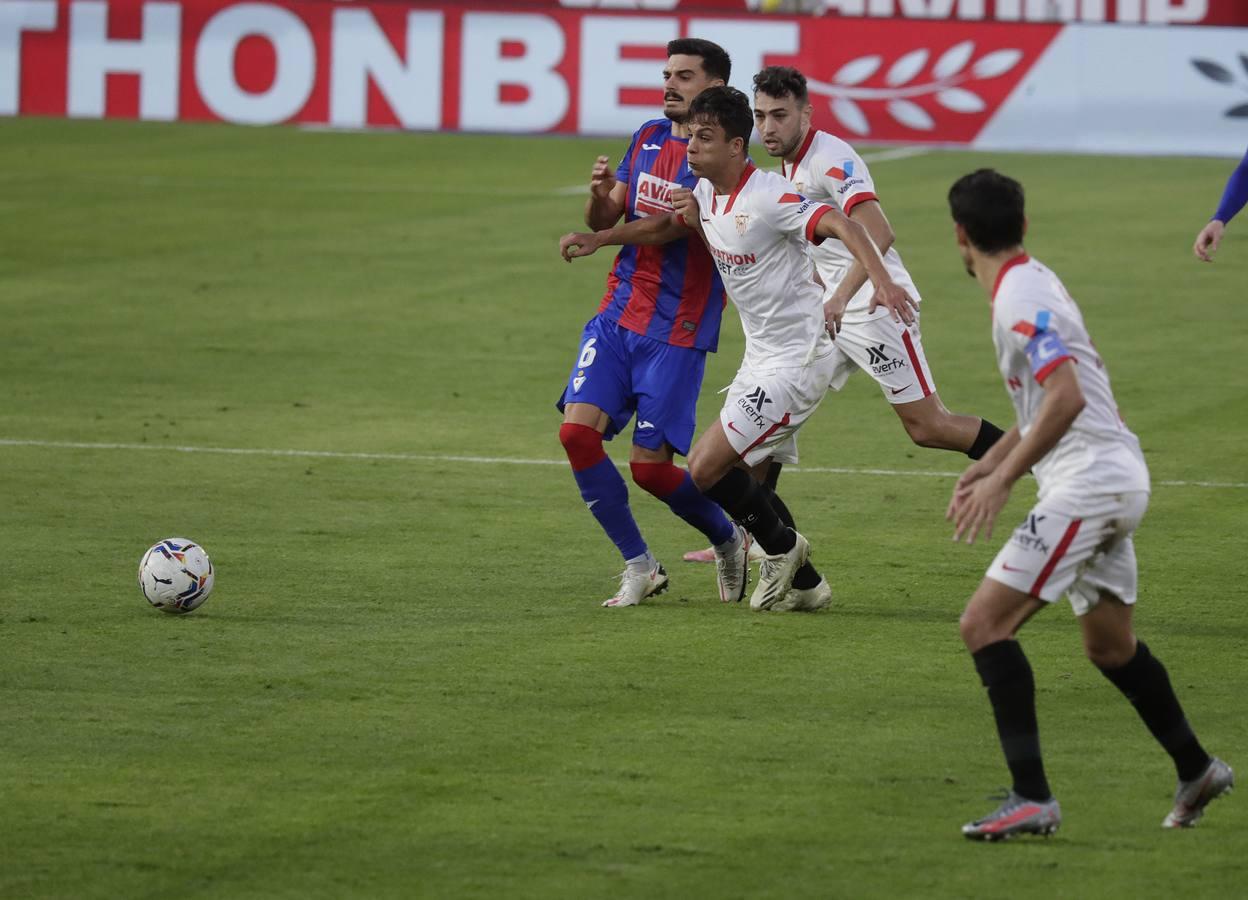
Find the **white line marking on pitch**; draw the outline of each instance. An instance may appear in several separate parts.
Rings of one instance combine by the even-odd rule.
[[[287,449],[203,447],[136,443],[76,442],[0,438],[0,447],[27,447],[53,449],[161,451],[168,452],[271,457],[454,463],[496,465],[565,466],[568,461],[559,459],[534,459],[462,455],[326,451]],[[957,478],[961,472],[811,466],[807,467],[791,466],[786,471],[813,474],[830,474],[864,476],[946,478]],[[1248,482],[1227,482],[1167,480],[1154,482],[1156,486],[1246,489]],[[628,464],[616,462],[617,467],[625,468]]]

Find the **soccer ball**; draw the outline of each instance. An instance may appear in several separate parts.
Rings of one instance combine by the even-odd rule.
[[[198,608],[208,598],[214,583],[214,573],[212,563],[203,548],[187,539],[174,537],[159,542],[146,551],[141,560],[138,575],[139,585],[146,600],[154,607],[168,613],[183,614]]]

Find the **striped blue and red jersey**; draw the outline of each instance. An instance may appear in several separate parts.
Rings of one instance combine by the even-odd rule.
[[[599,313],[632,331],[669,344],[714,352],[717,347],[722,312],[726,302],[725,290],[706,247],[696,232],[686,238],[662,245],[622,247],[614,263]],[[661,215],[672,212],[671,191],[678,186],[692,190],[699,179],[689,169],[686,157],[687,140],[672,136],[672,123],[664,118],[645,123],[634,135],[629,148],[617,170],[617,179],[628,184],[626,222],[650,215]]]

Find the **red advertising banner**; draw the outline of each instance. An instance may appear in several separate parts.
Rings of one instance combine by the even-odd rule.
[[[593,13],[569,9],[501,11],[463,5],[205,0],[0,0],[0,114],[226,121],[247,124],[294,122],[349,127],[628,134],[661,107],[660,76],[666,41],[691,34],[720,42],[734,58],[734,83],[748,90],[751,75],[767,63],[795,65],[807,74],[818,123],[838,133],[884,141],[965,143],[974,139],[1063,26],[792,18],[701,17],[690,14],[649,15]]]

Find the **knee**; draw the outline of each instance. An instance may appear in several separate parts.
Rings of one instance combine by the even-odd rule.
[[[630,467],[633,480],[638,486],[659,498],[668,497],[677,490],[684,481],[685,474],[683,470],[669,462],[631,462]]]
[[[1116,638],[1094,637],[1085,637],[1084,645],[1085,653],[1090,662],[1098,668],[1104,670],[1111,670],[1118,669],[1128,664],[1135,655],[1135,642],[1133,637],[1127,640]]]
[[[961,616],[959,622],[959,632],[964,644],[970,652],[974,653],[984,647],[1012,636],[1002,630],[998,625],[969,607]]]
[[[924,419],[905,419],[903,423],[908,435],[916,446],[927,448],[942,448],[944,444],[942,430],[937,423]]]
[[[704,493],[715,485],[723,475],[718,468],[710,463],[704,455],[691,455],[688,462],[689,473],[696,487]]]
[[[568,423],[563,423],[559,430],[559,438],[574,469],[579,470],[594,465],[605,458],[602,434],[590,426]]]

